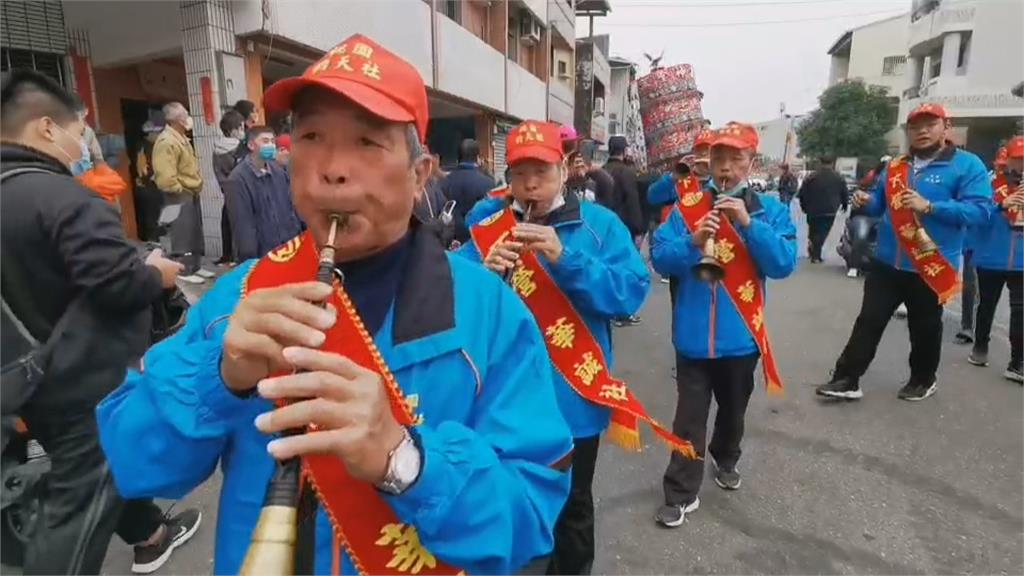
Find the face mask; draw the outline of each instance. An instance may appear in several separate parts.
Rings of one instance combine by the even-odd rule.
[[[245,142],[245,131],[240,128],[231,132],[231,137],[239,140]]]
[[[73,141],[78,142],[81,156],[78,160],[75,160],[67,150],[54,139],[52,141],[55,146],[67,159],[68,167],[74,176],[80,175],[92,167],[91,161],[88,154],[88,149],[84,141],[74,137],[64,129],[55,123],[54,125],[57,129]]]
[[[194,128],[194,122],[193,117],[189,116],[184,120],[183,125],[186,131],[190,131]]]
[[[276,156],[277,150],[274,144],[264,144],[260,146],[259,152],[262,159],[267,160],[273,160]]]

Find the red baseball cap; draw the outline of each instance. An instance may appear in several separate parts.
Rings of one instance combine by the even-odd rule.
[[[715,131],[712,142],[712,146],[727,146],[742,149],[752,149],[756,152],[759,145],[759,137],[756,130],[752,125],[735,122],[729,122],[722,128]]]
[[[290,151],[292,142],[290,134],[283,134],[276,137],[275,141],[277,149],[282,149]]]
[[[1004,148],[1006,158],[1024,158],[1024,136],[1016,136],[1010,140]]]
[[[506,147],[507,151],[506,163],[512,165],[522,160],[534,159],[549,163],[558,163],[564,158],[560,135],[560,128],[557,124],[538,121],[526,121],[516,127],[508,134]]]
[[[705,146],[709,147],[713,144],[714,138],[714,131],[709,129],[703,129],[696,137],[692,148],[696,149]]]
[[[934,116],[941,119],[948,119],[948,114],[945,108],[941,104],[929,103],[924,103],[913,109],[908,115],[907,122],[909,122],[920,116],[927,115]]]
[[[277,82],[268,88],[264,96],[264,105],[268,112],[290,110],[295,96],[306,87],[319,86],[345,96],[374,115],[390,121],[414,123],[421,139],[425,139],[429,120],[428,103],[425,85],[417,69],[408,62],[365,36],[356,34],[343,41],[306,70],[301,77],[288,78]]]

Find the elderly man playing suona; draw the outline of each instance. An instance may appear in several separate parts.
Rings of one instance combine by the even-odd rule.
[[[754,372],[760,358],[768,391],[779,391],[782,385],[770,346],[764,316],[766,278],[781,279],[791,275],[796,265],[796,232],[787,207],[774,197],[753,192],[747,184],[759,141],[755,127],[731,122],[712,136],[710,159],[712,182],[702,187],[693,187],[694,175],[677,183],[679,203],[655,233],[650,254],[656,272],[680,279],[679,293],[672,308],[675,316],[673,340],[677,355],[677,404],[673,431],[703,455],[706,447],[714,467],[714,481],[722,490],[737,490],[742,483],[737,464],[740,457],[746,411],[754,386]],[[704,460],[687,459],[674,452],[663,478],[664,504],[656,512],[655,521],[668,528],[682,525],[686,515],[699,507],[698,493],[703,480]],[[712,396],[718,405],[711,442],[706,442],[708,416]]]
[[[563,192],[568,173],[557,125],[529,120],[510,131],[507,144],[510,178],[509,195],[502,198],[489,198],[477,204],[467,217],[474,243],[464,245],[460,252],[504,277],[524,300],[544,332],[553,364],[548,368],[555,380],[559,404],[574,436],[572,491],[555,529],[555,545],[548,574],[589,574],[594,558],[594,507],[592,487],[601,432],[609,427],[615,390],[601,383],[612,367],[610,323],[614,317],[633,315],[641,306],[650,288],[649,273],[626,227],[613,211],[591,202],[581,202],[576,194]]]
[[[873,359],[886,327],[900,303],[907,305],[910,345],[910,379],[896,394],[905,401],[921,401],[934,394],[937,388],[936,375],[940,360],[943,328],[942,306],[960,290],[959,268],[967,228],[985,223],[992,209],[992,189],[986,169],[978,157],[951,144],[945,137],[951,125],[944,106],[928,103],[909,112],[906,129],[911,153],[892,159],[870,192],[858,191],[853,194],[851,205],[869,215],[882,216],[879,227],[875,266],[865,279],[861,309],[848,341],[836,363],[830,381],[817,387],[817,394],[832,398],[855,400],[863,397],[859,382]]]
[[[569,491],[570,433],[559,413],[543,339],[524,304],[499,278],[479,266],[444,251],[431,232],[412,219],[413,205],[427,178],[429,163],[420,146],[428,124],[428,101],[422,78],[413,66],[366,37],[356,34],[335,47],[300,77],[283,80],[269,88],[264,101],[269,111],[292,111],[294,124],[290,169],[293,201],[309,230],[258,261],[245,263],[223,278],[191,309],[184,329],[146,354],[144,370],[135,373],[97,409],[102,438],[118,488],[127,496],[182,497],[207,480],[219,465],[223,475],[213,572],[238,573],[277,460],[300,456],[319,500],[315,517],[300,516],[298,554],[314,573],[413,574],[512,573],[551,550],[553,525]],[[343,221],[334,241],[334,287],[314,281],[336,217]],[[272,436],[296,428],[305,434]]]

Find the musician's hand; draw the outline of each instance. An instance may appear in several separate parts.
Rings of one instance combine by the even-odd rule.
[[[516,239],[522,241],[527,248],[541,254],[552,264],[557,263],[563,252],[563,246],[554,227],[525,223],[519,223],[514,229],[513,234]]]
[[[1003,204],[1004,208],[1016,207],[1019,208],[1024,208],[1024,184],[1020,187],[1018,187],[1017,191],[1005,198]]]
[[[337,456],[355,478],[376,484],[383,480],[387,469],[388,454],[401,442],[403,435],[402,427],[393,416],[388,396],[380,376],[342,356],[309,348],[289,347],[284,350],[284,356],[297,368],[305,371],[286,376],[263,380],[259,383],[258,391],[265,399],[295,399],[294,403],[260,415],[256,420],[256,427],[264,433],[275,433],[294,428],[304,429],[311,425],[316,428],[304,434],[279,438],[270,442],[267,448],[272,456],[281,460],[301,455],[326,454]]]
[[[911,189],[907,189],[902,193],[900,198],[901,204],[904,208],[907,208],[919,214],[926,214],[930,209],[931,203],[916,191]]]
[[[183,265],[177,262],[164,257],[162,250],[158,248],[151,251],[144,261],[146,265],[154,267],[161,274],[161,283],[164,288],[174,288],[177,277],[183,270]]]
[[[721,217],[717,210],[711,210],[704,215],[697,223],[697,229],[691,236],[692,243],[697,247],[702,248],[706,242],[708,238],[715,235],[719,229]]]
[[[483,261],[485,267],[499,274],[504,274],[508,270],[514,267],[518,261],[523,247],[522,243],[511,241],[506,241],[495,244]]]
[[[334,325],[337,312],[332,308],[323,309],[315,303],[324,302],[332,292],[331,287],[319,282],[307,282],[253,291],[243,299],[229,319],[224,341],[221,365],[221,374],[227,386],[237,392],[247,391],[272,372],[289,369],[291,365],[282,354],[283,347],[298,345],[318,347],[326,340],[325,330]]]
[[[716,201],[714,207],[719,210],[741,227],[745,228],[750,225],[751,219],[746,207],[745,202],[739,198],[727,196],[721,196]]]
[[[853,192],[851,199],[851,204],[854,209],[858,209],[863,207],[869,203],[871,199],[871,195],[867,192],[862,190],[857,190]]]

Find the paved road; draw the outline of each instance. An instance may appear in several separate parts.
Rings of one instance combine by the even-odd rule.
[[[838,260],[812,266],[803,259],[798,274],[769,288],[768,324],[787,389],[785,396],[767,398],[760,387],[750,405],[742,469],[744,481],[741,491],[726,494],[708,480],[701,495],[702,506],[683,527],[670,531],[654,525],[651,514],[661,501],[660,479],[668,456],[661,445],[648,445],[642,455],[625,454],[609,444],[602,448],[596,483],[599,548],[594,573],[637,574],[853,573],[886,574],[955,573],[1024,574],[1024,493],[1024,411],[1021,386],[1001,379],[999,366],[1009,357],[1004,328],[999,328],[992,346],[993,368],[979,369],[965,363],[966,350],[951,343],[954,322],[948,317],[938,394],[923,403],[897,401],[896,392],[908,374],[906,359],[908,347],[905,323],[893,320],[864,382],[865,398],[859,403],[832,404],[818,401],[810,384],[823,379],[848,335],[859,306],[862,281],[847,279]],[[667,286],[657,284],[643,312],[644,325],[616,330],[618,369],[657,418],[670,423],[675,401],[669,340]],[[198,505],[204,510],[206,527],[160,571],[164,574],[210,573],[218,478],[214,478],[179,505]],[[107,573],[125,573],[130,565],[130,549],[115,541],[106,563]]]

